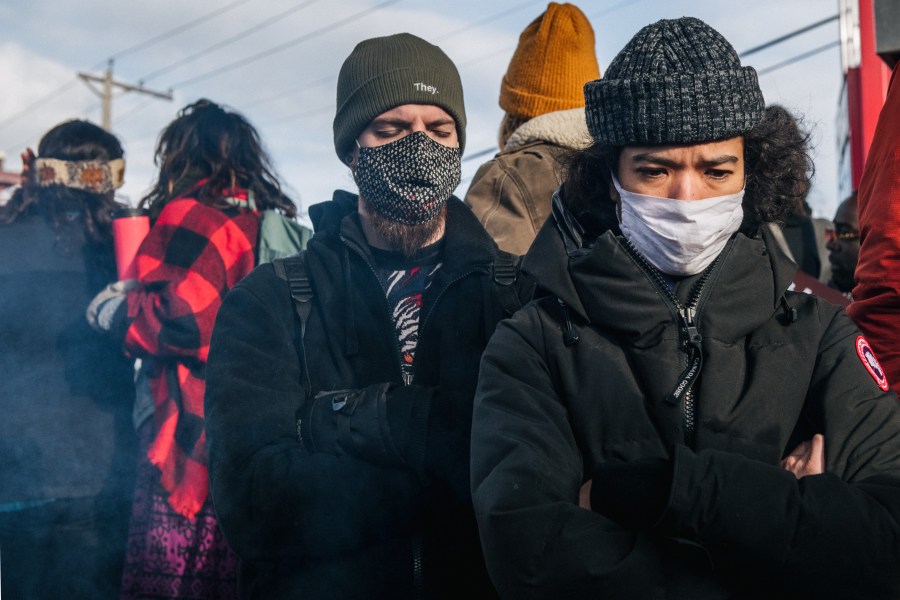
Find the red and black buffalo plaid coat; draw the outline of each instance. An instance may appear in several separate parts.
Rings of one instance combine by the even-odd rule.
[[[258,226],[258,212],[234,205],[223,210],[203,204],[192,198],[181,198],[169,202],[163,209],[139,250],[136,260],[140,287],[128,294],[128,316],[130,324],[125,336],[125,347],[131,356],[141,358],[150,369],[151,390],[155,401],[154,423],[155,431],[148,453],[149,460],[161,470],[160,482],[169,493],[169,504],[180,514],[191,519],[202,506],[208,493],[203,407],[205,387],[205,369],[215,317],[227,292],[254,268]],[[226,202],[246,204],[246,193],[231,191]]]

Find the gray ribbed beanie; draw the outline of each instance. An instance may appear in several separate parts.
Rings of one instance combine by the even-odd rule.
[[[337,108],[333,126],[335,149],[342,162],[353,149],[355,140],[375,117],[392,108],[405,104],[429,104],[439,106],[448,112],[456,122],[460,148],[464,149],[466,119],[461,80],[456,66],[440,48],[408,33],[402,33],[389,36],[369,39],[359,43],[344,62],[340,71],[337,88]]]
[[[746,133],[761,121],[765,107],[756,72],[752,67],[742,67],[737,52],[723,36],[704,22],[695,18],[683,17],[675,20],[661,20],[640,30],[611,62],[603,79],[590,82],[584,88],[588,129],[596,142],[614,146],[650,144],[693,143],[725,139]]]

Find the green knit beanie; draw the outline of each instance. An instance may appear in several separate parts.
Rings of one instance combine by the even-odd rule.
[[[402,33],[389,36],[369,39],[359,43],[344,62],[340,71],[337,88],[337,108],[333,126],[335,150],[342,163],[353,149],[355,140],[375,117],[395,107],[405,104],[426,104],[439,106],[452,116],[456,123],[460,147],[464,149],[466,120],[461,80],[456,66],[440,48],[408,33]]]

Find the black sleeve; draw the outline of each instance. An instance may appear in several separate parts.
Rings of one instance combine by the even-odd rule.
[[[437,387],[380,383],[357,389],[339,390],[319,393],[304,409],[300,421],[300,431],[304,447],[311,453],[325,452],[340,456],[349,456],[380,467],[406,469],[416,475],[425,486],[437,481],[452,493],[458,501],[468,504],[470,500],[468,456],[471,403]]]
[[[582,461],[564,405],[556,393],[544,346],[541,319],[534,303],[499,325],[483,356],[472,426],[472,482],[473,498],[488,569],[501,596],[512,598],[664,598],[671,587],[670,577],[692,577],[673,569],[659,539],[648,533],[631,531],[603,515],[578,507],[579,490],[585,480]]]
[[[296,412],[303,396],[301,369],[294,341],[294,314],[286,284],[277,278],[270,264],[259,267],[228,294],[218,314],[208,362],[205,413],[211,490],[222,528],[238,555],[244,559],[294,558],[337,555],[409,532],[414,525],[422,495],[418,479],[408,470],[388,468],[364,462],[352,456],[305,452],[296,435]]]
[[[679,534],[695,536],[705,543],[724,542],[738,549],[742,557],[820,597],[898,597],[900,590],[900,408],[895,393],[880,390],[857,351],[859,332],[842,310],[822,318],[829,319],[820,347],[806,403],[811,416],[825,437],[826,473],[799,479],[778,467],[728,453],[706,450],[695,454],[682,447],[676,452],[672,492],[664,521]]]

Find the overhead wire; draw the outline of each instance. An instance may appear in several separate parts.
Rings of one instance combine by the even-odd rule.
[[[171,87],[178,88],[192,85],[236,68],[241,67],[327,33],[350,23],[358,20],[375,11],[396,3],[401,0],[387,0],[376,5],[326,26],[287,41],[264,51],[228,64],[177,83]]]
[[[306,90],[317,87],[326,83],[336,80],[336,76],[331,75],[308,82],[299,86],[292,87],[276,94],[263,98],[241,106],[241,110],[246,110],[287,96],[291,95],[301,90]]]
[[[222,48],[244,38],[249,35],[274,24],[288,16],[320,1],[321,0],[307,0],[307,1],[293,6],[229,37],[193,54],[187,56],[166,66],[156,70],[140,78],[140,81],[149,81],[161,75],[191,62],[214,51]]]
[[[739,53],[739,56],[742,58],[781,43],[787,40],[839,19],[840,14],[836,14],[829,17],[803,27],[778,37],[774,39]]]
[[[281,118],[261,124],[260,126],[266,128],[281,124],[300,120],[321,114],[329,113],[335,109],[333,103],[326,106],[322,106],[311,109],[295,114],[281,117]]]
[[[97,63],[91,70],[94,70],[106,64],[110,61],[137,52],[189,29],[199,24],[204,23],[217,16],[223,14],[240,5],[247,3],[251,0],[234,0],[233,2],[209,12],[199,17],[138,44],[127,48],[112,55],[108,60]],[[35,110],[74,86],[79,81],[77,77],[36,101],[31,103],[25,108],[0,122],[0,129]]]
[[[537,4],[531,0],[520,3],[512,8],[500,12],[470,24],[467,27],[452,31],[439,37],[434,41],[442,41],[464,32],[469,31],[472,27],[490,22],[517,11],[527,6]],[[242,106],[245,110],[262,104],[288,96],[299,90],[308,89],[311,87],[316,87],[335,80],[337,76],[330,76],[321,78],[268,97]],[[297,115],[289,116],[268,125],[304,118],[311,115],[306,113],[319,114],[323,109],[314,109],[311,111],[306,111]]]
[[[459,63],[458,67],[464,67],[479,63],[495,57],[501,54],[506,54],[514,50],[516,46],[506,46],[493,52]],[[633,5],[642,0],[625,0],[602,10],[586,16],[590,19],[605,15],[625,7]]]
[[[72,80],[37,100],[31,103],[25,108],[1,121],[0,122],[0,129],[2,129],[14,121],[27,114],[37,108],[44,105],[51,100],[69,89],[79,82],[78,77]]]
[[[518,4],[510,8],[477,21],[470,23],[463,27],[445,34],[435,39],[436,42],[440,42],[465,32],[469,31],[473,28],[496,20],[502,17],[519,11],[527,6],[531,6],[537,4],[542,4],[543,2],[526,1]]]
[[[776,64],[757,71],[757,74],[761,76],[782,68],[833,48],[840,46],[840,41],[837,40],[802,53]]]
[[[114,60],[139,51],[156,44],[203,23],[207,22],[211,19],[221,15],[237,7],[250,1],[251,0],[234,0],[234,1],[213,11],[207,13],[190,21],[140,43],[113,54],[109,59]]]

